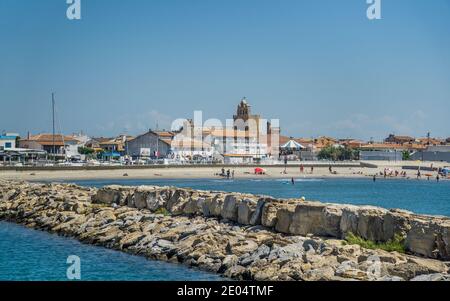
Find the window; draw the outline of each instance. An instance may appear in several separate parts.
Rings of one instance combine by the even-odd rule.
[[[6,142],[5,144],[5,148],[12,148],[12,143],[10,142]]]

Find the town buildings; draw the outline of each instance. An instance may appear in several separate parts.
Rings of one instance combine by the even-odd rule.
[[[61,155],[65,155],[65,150],[67,146],[74,145],[78,145],[80,142],[72,136],[67,136],[59,134],[55,134],[55,135],[43,133],[43,134],[32,135],[28,135],[27,139],[19,139],[19,148],[38,150],[42,150],[50,154]]]
[[[132,162],[132,160],[169,159],[165,162],[184,162],[199,161],[213,163],[237,164],[246,163],[264,163],[269,164],[283,161],[287,158],[292,161],[313,161],[328,158],[323,154],[330,152],[330,148],[340,148],[353,154],[352,159],[356,160],[358,150],[360,160],[379,160],[398,161],[408,158],[415,160],[449,161],[450,146],[450,138],[444,139],[432,138],[429,133],[424,139],[391,134],[381,142],[366,142],[352,138],[340,139],[325,136],[306,138],[295,138],[282,135],[278,124],[273,125],[258,114],[254,113],[247,99],[243,98],[237,105],[235,113],[225,123],[214,126],[196,125],[193,120],[187,119],[179,129],[170,131],[150,130],[136,137],[125,135],[107,138],[90,138],[85,134],[62,135],[43,134],[29,135],[24,139],[17,139],[18,135],[6,134],[0,135],[0,151],[15,150],[17,154],[45,154],[47,158],[86,160],[96,158],[102,161],[111,161]],[[289,151],[280,147],[291,140],[302,146],[294,151]],[[79,152],[86,154],[81,156]]]
[[[192,120],[187,120],[180,131],[176,133],[172,140],[172,151],[175,157],[187,157],[202,156],[205,158],[223,162],[227,164],[252,163],[261,161],[277,155],[279,150],[278,143],[279,128],[274,126],[269,122],[264,120],[260,115],[252,114],[251,106],[244,97],[237,107],[236,112],[233,116],[232,123],[214,127],[196,126]]]
[[[149,130],[149,131],[134,138],[127,141],[125,146],[126,154],[130,156],[134,159],[148,158],[164,158],[168,157],[171,151],[171,143],[173,135],[169,135],[165,132],[160,136],[156,131]],[[163,135],[166,139],[162,139]]]
[[[134,137],[126,135],[120,135],[118,136],[113,138],[102,140],[102,141],[98,143],[100,150],[101,148],[102,159],[105,160],[117,159],[126,154],[126,149],[125,147],[127,142],[133,139],[134,139]]]
[[[408,136],[399,136],[392,134],[391,134],[385,139],[385,143],[401,144],[410,143],[414,143],[416,139],[412,137]]]

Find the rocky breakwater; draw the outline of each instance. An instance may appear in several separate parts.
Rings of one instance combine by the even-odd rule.
[[[0,181],[0,219],[21,223],[31,228],[43,230],[78,239],[83,242],[120,250],[154,259],[183,264],[224,275],[235,279],[254,280],[448,280],[448,264],[442,260],[448,260],[449,243],[448,220],[444,218],[420,216],[404,211],[317,203],[298,200],[282,200],[245,194],[191,190],[168,187],[133,187],[111,186],[100,189],[82,187],[66,184],[46,184]],[[364,249],[357,245],[348,245],[343,239],[349,233],[376,241],[386,241],[399,234],[405,238],[405,246],[409,254]]]

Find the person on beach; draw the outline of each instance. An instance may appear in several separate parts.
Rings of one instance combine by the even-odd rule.
[[[314,166],[311,166],[311,174],[313,174],[314,170]]]
[[[230,179],[230,169],[228,169],[227,172],[227,179]]]
[[[421,177],[421,175],[420,168],[417,173],[417,179],[420,179]]]
[[[331,164],[329,167],[329,171],[331,175],[333,173]]]
[[[221,171],[221,176],[225,176],[225,170],[223,167]]]
[[[235,170],[232,170],[232,179],[234,179],[235,175]]]
[[[436,177],[436,181],[439,182],[440,180],[440,178],[439,173]]]
[[[304,173],[304,166],[302,163],[300,166],[300,173]]]

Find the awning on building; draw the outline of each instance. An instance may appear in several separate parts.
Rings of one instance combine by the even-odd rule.
[[[288,142],[281,146],[281,149],[292,150],[298,150],[305,149],[305,147],[299,143],[293,140],[288,141]]]

